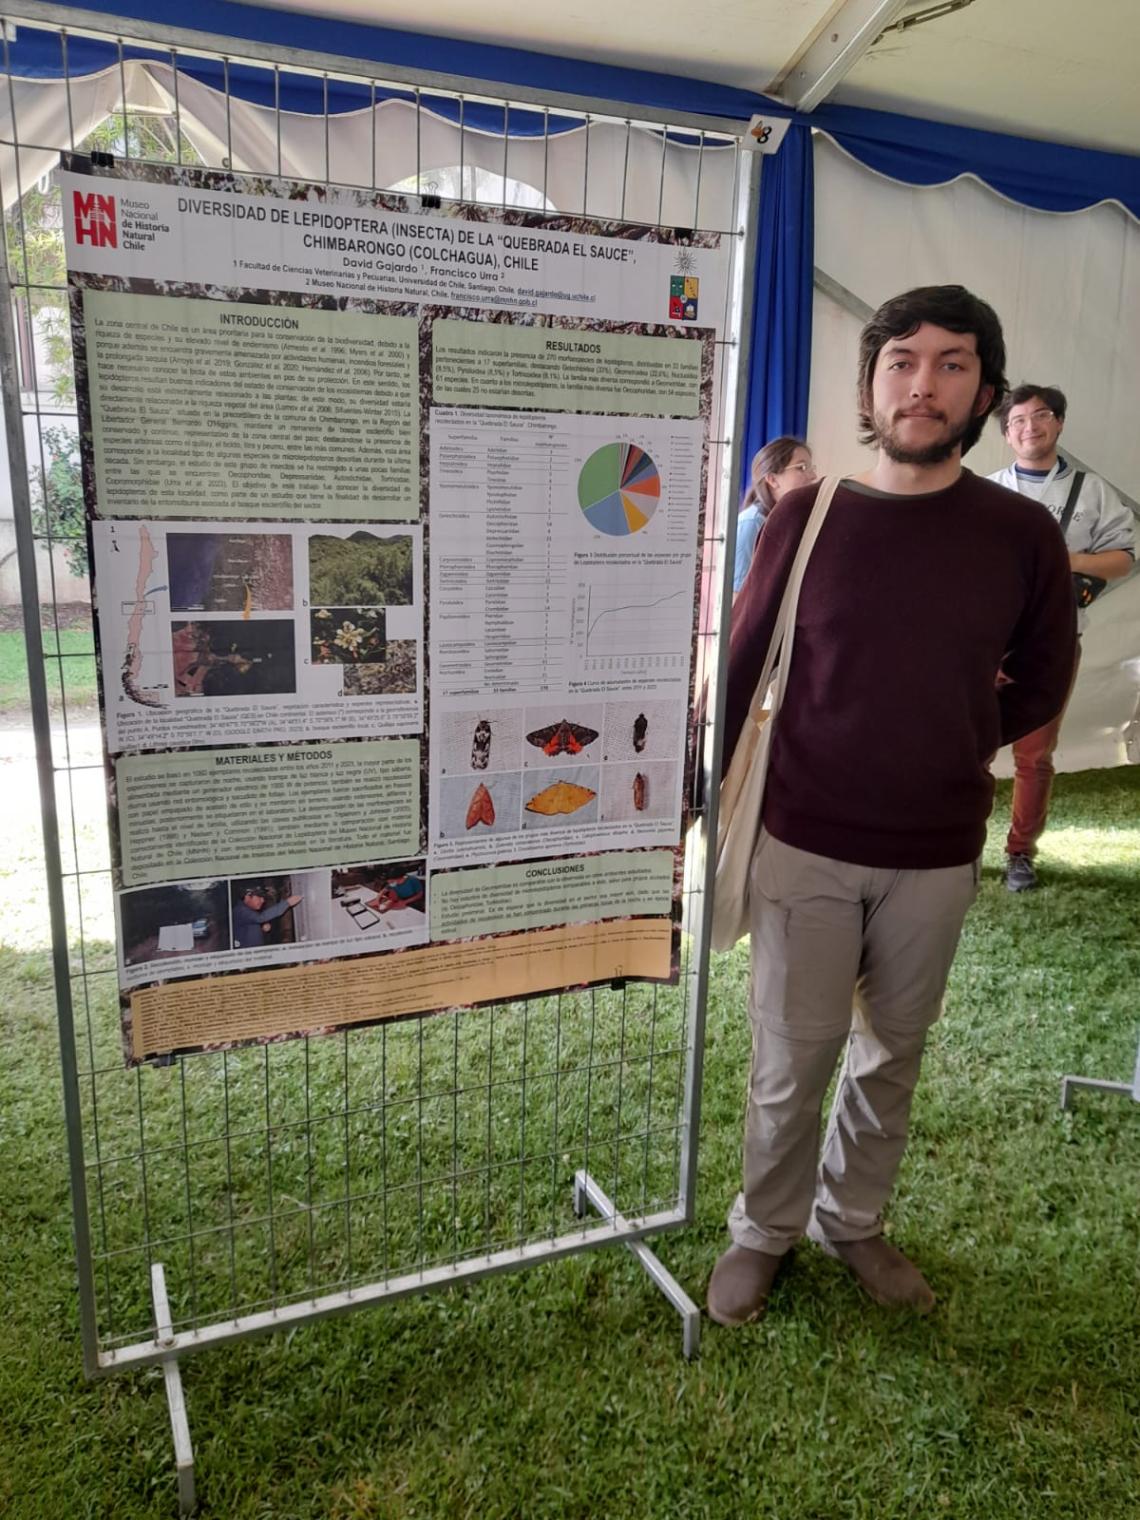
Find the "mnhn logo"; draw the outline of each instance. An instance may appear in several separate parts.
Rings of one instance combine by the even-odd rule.
[[[81,244],[88,242],[94,247],[117,247],[117,218],[116,203],[114,195],[85,194],[74,190],[73,199],[76,243]]]

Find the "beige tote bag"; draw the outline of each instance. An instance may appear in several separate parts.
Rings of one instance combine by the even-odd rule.
[[[760,827],[761,809],[774,721],[782,701],[791,660],[798,598],[807,563],[840,478],[831,476],[823,480],[799,544],[755,691],[729,766],[720,788],[711,943],[713,950],[727,950],[749,931],[748,881],[751,861]],[[774,674],[776,683],[769,707],[767,701]],[[756,552],[763,553],[762,536]]]

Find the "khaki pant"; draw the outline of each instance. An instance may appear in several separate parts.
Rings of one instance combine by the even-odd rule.
[[[943,869],[897,870],[856,866],[789,847],[761,831],[750,874],[752,974],[750,1001],[753,1051],[745,1129],[743,1188],[728,1217],[735,1243],[777,1255],[786,1252],[805,1231],[824,1240],[850,1241],[880,1234],[882,1213],[905,1149],[910,1108],[928,1028],[937,1020],[964,918],[978,891],[978,863]],[[823,1098],[843,1047],[847,1047],[820,1157],[819,1134]]]

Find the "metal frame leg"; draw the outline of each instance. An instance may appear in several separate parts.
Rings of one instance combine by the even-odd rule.
[[[1070,1095],[1073,1088],[1084,1088],[1117,1093],[1130,1096],[1134,1102],[1140,1104],[1140,1045],[1138,1045],[1136,1065],[1132,1083],[1119,1082],[1069,1075],[1062,1076],[1060,1108],[1067,1111],[1071,1106]]]
[[[638,1240],[627,1240],[626,1246],[638,1260],[652,1280],[681,1316],[683,1325],[683,1354],[688,1361],[698,1356],[700,1340],[700,1310],[646,1244]],[[620,1226],[626,1223],[604,1191],[587,1171],[580,1170],[575,1173],[573,1200],[574,1213],[580,1218],[585,1216],[588,1206],[608,1221]]]
[[[179,1514],[192,1515],[196,1506],[194,1460],[186,1408],[177,1356],[173,1355],[163,1360],[162,1364],[171,1424],[178,1483]],[[151,1263],[152,1300],[154,1308],[156,1342],[161,1345],[174,1343],[163,1267],[162,1263]]]

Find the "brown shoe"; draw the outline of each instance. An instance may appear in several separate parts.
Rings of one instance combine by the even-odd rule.
[[[759,1319],[766,1309],[769,1295],[785,1258],[733,1244],[721,1255],[714,1267],[707,1291],[706,1309],[711,1319],[726,1327],[737,1327]]]
[[[876,1303],[889,1307],[906,1307],[924,1315],[931,1312],[936,1302],[935,1295],[920,1271],[904,1254],[880,1235],[872,1238],[846,1242],[816,1240],[828,1254],[835,1256],[845,1264],[863,1288]]]

